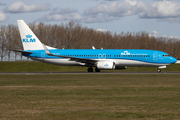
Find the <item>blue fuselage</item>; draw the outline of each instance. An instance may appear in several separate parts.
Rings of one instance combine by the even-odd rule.
[[[80,58],[84,59],[83,58],[91,60],[104,61],[113,61],[117,64],[115,65],[124,66],[158,66],[169,65],[175,63],[177,60],[173,57],[169,56],[167,53],[159,51],[154,50],[150,50],[122,49],[103,49],[105,50],[97,49],[63,49],[50,49],[52,50],[48,50],[53,54],[67,57]],[[67,58],[58,57],[54,56],[50,56],[46,54],[45,50],[32,50],[28,52],[34,52],[31,54],[27,54],[23,53],[23,55],[31,58],[37,60],[49,63],[62,65],[84,65],[82,64],[81,64],[77,61],[72,61]]]

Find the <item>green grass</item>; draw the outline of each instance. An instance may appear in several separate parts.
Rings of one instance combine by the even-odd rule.
[[[78,120],[80,119],[85,120],[89,120],[93,119],[100,120],[111,120],[122,119],[127,120],[127,119],[131,120],[138,119],[157,120],[157,119],[161,120],[180,119],[180,75],[170,75],[166,74],[160,75],[116,75],[118,74],[110,75],[76,75],[71,75],[0,75],[0,119],[22,119],[45,120],[43,119]]]
[[[24,62],[20,61],[22,62],[0,62],[0,72],[83,72],[87,71],[87,67],[73,66],[61,66],[55,65],[39,62]],[[116,71],[123,72],[129,72],[127,71],[134,72],[157,72],[157,67],[127,67],[127,69],[123,70],[109,70],[112,72],[118,72]],[[180,64],[172,64],[174,65],[167,66],[167,68],[166,69],[162,69],[162,72],[175,72],[180,71]],[[107,72],[107,70],[103,70],[101,71]]]
[[[22,62],[15,61],[17,62],[0,62],[0,72],[58,72],[63,71],[61,72],[72,71],[86,71],[87,68],[85,66],[84,68],[75,66],[61,66],[49,64],[41,62],[26,62],[20,61]]]

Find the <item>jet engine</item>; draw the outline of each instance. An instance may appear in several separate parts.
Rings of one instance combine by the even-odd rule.
[[[115,62],[107,62],[103,61],[105,62],[97,62],[97,69],[102,70],[110,70],[115,69]]]

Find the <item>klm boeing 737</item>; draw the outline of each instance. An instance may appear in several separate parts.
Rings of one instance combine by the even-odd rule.
[[[178,61],[177,60],[168,54],[164,52],[153,50],[130,49],[95,49],[93,46],[93,49],[57,49],[43,44],[36,36],[27,25],[23,20],[17,20],[18,25],[23,46],[24,50],[12,50],[17,52],[21,52],[22,55],[32,59],[35,60],[47,63],[66,66],[83,66],[88,67],[87,71],[89,72],[93,72],[93,67],[95,67],[95,72],[100,72],[100,70],[125,69],[130,66],[139,67],[156,67],[158,68],[158,72],[162,72],[161,71],[162,68],[166,68],[166,66],[174,63]]]

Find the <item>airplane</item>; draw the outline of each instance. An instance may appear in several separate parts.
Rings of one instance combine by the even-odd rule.
[[[21,52],[22,55],[37,61],[58,65],[65,66],[83,66],[88,67],[87,71],[89,72],[93,72],[93,67],[95,67],[95,72],[99,72],[102,70],[126,69],[128,67],[156,67],[158,68],[158,72],[162,72],[161,71],[162,68],[166,68],[167,65],[169,65],[173,64],[177,62],[177,59],[164,52],[155,50],[133,49],[97,49],[96,50],[94,46],[91,47],[94,49],[59,49],[48,46],[43,44],[37,37],[23,20],[17,20],[19,30],[21,38],[22,43],[24,50],[17,50],[9,49],[17,52]]]

